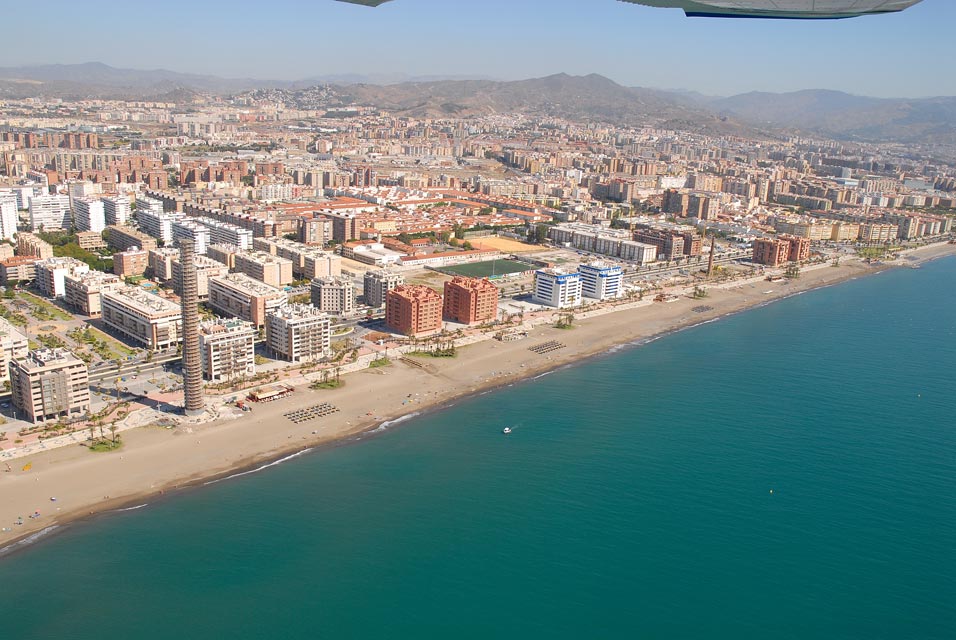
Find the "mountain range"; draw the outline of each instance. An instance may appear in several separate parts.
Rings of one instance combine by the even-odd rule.
[[[170,71],[121,69],[95,62],[82,64],[0,68],[0,99],[42,96],[70,98],[98,97],[117,98],[141,98],[163,96],[186,99],[195,93],[228,95],[267,90],[292,104],[308,102],[310,86],[327,86],[322,98],[331,106],[372,105],[410,116],[461,116],[514,112],[580,119],[588,118],[615,124],[646,124],[718,134],[738,133],[748,135],[817,134],[840,140],[881,141],[956,145],[956,97],[907,98],[872,98],[828,90],[808,90],[789,93],[752,92],[729,97],[711,97],[687,91],[674,91],[624,86],[597,74],[574,76],[563,74],[518,81],[497,81],[483,78],[411,77],[398,74],[317,76],[298,81],[279,81],[244,78],[231,79]]]

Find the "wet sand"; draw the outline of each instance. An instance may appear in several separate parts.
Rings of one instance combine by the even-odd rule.
[[[416,359],[422,366],[411,366],[394,359],[390,366],[348,374],[340,389],[312,391],[300,386],[291,397],[255,407],[240,417],[189,427],[141,427],[124,432],[122,450],[109,453],[94,453],[80,445],[55,449],[11,462],[12,472],[0,472],[0,529],[0,549],[47,528],[101,512],[145,503],[158,494],[165,494],[261,465],[308,448],[342,442],[408,414],[439,408],[460,397],[527,378],[611,349],[757,306],[810,289],[826,286],[888,268],[845,259],[838,268],[827,265],[804,270],[800,278],[783,284],[758,280],[710,286],[708,298],[698,301],[686,296],[672,303],[646,303],[641,306],[578,319],[571,330],[554,329],[546,319],[524,339],[513,342],[487,340],[460,348],[457,358]],[[341,410],[337,413],[296,425],[283,416],[285,412],[327,401]],[[955,245],[936,245],[912,252],[922,260],[956,252]],[[528,348],[551,340],[562,342],[565,347],[541,356]],[[703,306],[710,308],[702,313],[693,310]],[[32,465],[28,472],[21,469],[28,462]],[[23,526],[12,524],[22,516]],[[28,518],[38,510],[39,518]]]

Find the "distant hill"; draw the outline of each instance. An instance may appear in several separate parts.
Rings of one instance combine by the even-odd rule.
[[[120,69],[97,62],[78,64],[61,64],[0,68],[0,97],[16,98],[43,95],[55,97],[82,97],[91,96],[114,97],[149,97],[181,89],[214,93],[229,93],[243,91],[272,83],[259,80],[245,79],[225,79],[214,76],[174,72],[162,69],[148,70]]]
[[[187,103],[199,94],[233,95],[252,91],[308,109],[354,105],[376,106],[413,117],[467,116],[498,113],[524,113],[632,125],[647,124],[711,134],[734,134],[775,137],[789,133],[816,134],[838,139],[956,145],[956,97],[909,99],[884,99],[856,96],[837,91],[811,90],[780,94],[755,92],[719,99],[686,90],[674,91],[622,86],[601,75],[572,76],[565,73],[519,81],[498,81],[479,78],[415,78],[399,74],[360,75],[352,74],[316,76],[293,82],[244,78],[231,79],[170,71],[122,69],[96,62],[79,64],[0,68],[0,99],[42,96],[69,98],[101,97],[116,98],[160,98]]]
[[[781,128],[822,134],[833,138],[881,141],[886,140],[956,144],[956,97],[939,97],[915,99],[886,99],[858,96],[831,90],[807,90],[782,94],[755,92],[725,98],[697,101],[720,113],[748,122],[755,126]]]

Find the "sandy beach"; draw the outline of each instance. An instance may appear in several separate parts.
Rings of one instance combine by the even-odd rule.
[[[530,329],[528,338],[512,342],[486,340],[460,348],[456,359],[418,358],[419,367],[396,360],[389,366],[349,374],[342,389],[312,391],[301,385],[291,397],[255,407],[238,418],[173,429],[151,426],[125,431],[121,451],[96,454],[79,445],[44,451],[0,473],[0,548],[15,549],[14,543],[54,526],[110,510],[147,503],[153,496],[173,494],[178,490],[272,461],[305,449],[344,441],[408,414],[441,407],[462,396],[521,380],[609,349],[731,314],[800,292],[874,273],[890,265],[868,265],[854,259],[804,270],[800,278],[784,283],[750,280],[708,286],[709,296],[701,301],[685,296],[672,303],[647,303],[579,319],[572,330],[556,329],[547,321]],[[328,401],[341,411],[297,425],[283,416],[284,412]],[[956,253],[956,245],[934,245],[908,252],[921,261]],[[552,339],[565,346],[540,356],[528,348]],[[24,525],[13,524],[22,517]]]

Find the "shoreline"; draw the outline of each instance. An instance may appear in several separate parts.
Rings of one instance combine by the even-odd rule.
[[[521,383],[529,383],[549,373],[627,349],[638,348],[663,337],[815,290],[902,266],[908,262],[873,265],[854,260],[835,268],[827,264],[805,270],[800,279],[761,292],[758,279],[709,286],[709,298],[611,310],[578,320],[572,331],[555,329],[547,322],[529,329],[529,338],[509,343],[488,340],[463,347],[459,358],[425,360],[423,368],[411,367],[396,360],[388,367],[349,374],[342,389],[318,392],[300,388],[289,399],[255,407],[251,415],[171,430],[160,427],[142,427],[125,432],[123,450],[95,455],[78,446],[49,450],[32,457],[33,470],[0,474],[0,528],[0,560],[68,530],[69,526],[103,515],[141,508],[181,493],[263,470],[301,456],[360,442],[420,417],[448,409],[462,401]],[[325,422],[296,425],[283,419],[282,413],[313,401],[342,405],[341,413]],[[955,245],[930,245],[905,253],[920,257],[914,264],[956,254]],[[542,339],[566,342],[566,347],[542,357],[527,348]],[[41,517],[10,529],[16,517],[43,509]],[[377,391],[372,400],[363,388],[366,383]],[[707,312],[695,312],[694,306],[708,305]],[[383,402],[392,406],[379,409]]]

